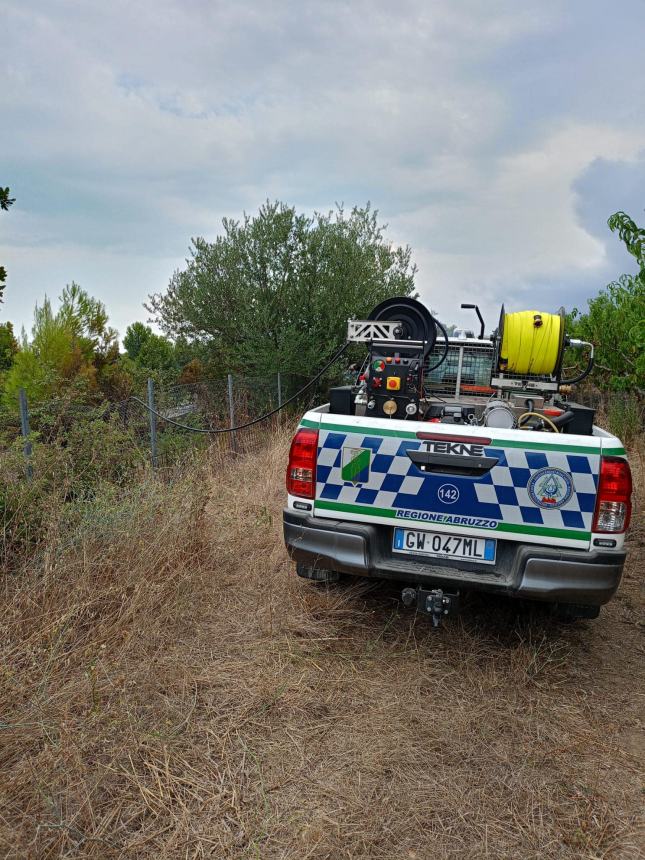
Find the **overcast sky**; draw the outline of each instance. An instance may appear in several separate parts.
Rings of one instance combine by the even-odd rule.
[[[8,285],[0,317],[30,326],[34,302],[57,296],[72,279],[105,302],[118,330],[147,315],[141,305],[148,293],[164,289],[174,269],[182,265],[192,236],[216,237],[223,217],[255,211],[266,198],[280,199],[306,211],[371,202],[379,211],[393,241],[412,245],[421,297],[448,322],[467,323],[472,317],[458,308],[461,301],[480,301],[492,329],[502,302],[515,309],[583,306],[608,280],[633,267],[605,222],[618,208],[645,222],[645,2],[592,0],[403,0],[383,2],[220,0],[75,0],[0,0],[0,185],[9,185],[17,201],[9,213],[0,213],[0,262],[9,270]]]

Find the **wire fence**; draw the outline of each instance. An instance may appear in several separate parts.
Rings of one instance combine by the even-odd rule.
[[[72,437],[85,429],[93,433],[95,445],[102,445],[102,428],[115,427],[122,431],[119,438],[145,461],[160,469],[171,466],[196,451],[208,449],[214,457],[241,454],[256,450],[266,441],[267,432],[296,413],[304,411],[318,399],[315,389],[305,391],[281,412],[248,428],[211,435],[202,431],[230,428],[259,417],[281,406],[307,383],[307,378],[298,374],[277,373],[261,377],[237,377],[232,375],[183,385],[159,386],[149,379],[146,391],[120,401],[107,401],[88,395],[80,397],[76,391],[45,402],[30,402],[22,390],[14,409],[3,407],[0,411],[0,453],[22,443],[26,478],[31,478],[34,445],[70,446]]]
[[[25,477],[33,478],[34,451],[43,446],[66,448],[71,456],[79,445],[99,447],[109,442],[109,430],[118,428],[117,444],[124,459],[134,456],[158,469],[173,467],[187,457],[206,449],[214,459],[259,450],[266,440],[267,433],[281,423],[295,417],[324,398],[318,388],[307,389],[281,412],[249,427],[233,431],[211,435],[203,431],[219,430],[245,423],[281,406],[309,381],[303,375],[276,373],[259,377],[228,376],[189,384],[161,386],[149,379],[147,390],[120,401],[108,401],[71,391],[47,402],[30,402],[22,391],[14,408],[0,407],[0,453],[22,446]],[[642,432],[645,421],[645,400],[630,394],[602,391],[587,386],[576,392],[575,400],[597,410],[596,422],[628,443]],[[461,382],[471,382],[467,368],[461,373]]]

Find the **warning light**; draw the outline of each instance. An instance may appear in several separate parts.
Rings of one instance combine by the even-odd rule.
[[[387,356],[386,359],[387,364],[392,363],[392,358],[391,356]]]
[[[386,383],[386,388],[389,390],[400,390],[401,385],[401,381],[399,377],[392,376],[387,378]]]
[[[395,355],[394,362],[394,363],[399,364],[401,361],[400,357],[396,356]]]

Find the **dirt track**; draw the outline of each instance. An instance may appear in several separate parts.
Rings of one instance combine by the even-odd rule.
[[[558,628],[543,618],[517,615],[513,604],[479,597],[439,631],[398,604],[396,590],[381,585],[326,590],[296,579],[280,542],[284,441],[267,454],[254,456],[215,476],[202,536],[205,564],[189,562],[173,607],[156,634],[141,636],[123,657],[105,658],[96,693],[103,705],[91,720],[67,712],[68,780],[53,767],[61,809],[60,830],[34,825],[49,819],[33,799],[29,819],[15,817],[21,842],[32,856],[279,858],[634,858],[645,856],[638,817],[643,804],[643,662],[641,578],[643,551],[635,534],[629,568],[618,598],[596,620]],[[41,748],[30,755],[32,770],[48,765]]]

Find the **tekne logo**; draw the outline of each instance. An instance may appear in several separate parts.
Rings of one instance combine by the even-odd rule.
[[[343,447],[342,452],[342,461],[341,476],[343,481],[351,483],[355,485],[368,482],[370,475],[371,450],[365,448],[347,447]]]
[[[571,477],[568,473],[556,468],[547,467],[539,470],[531,477],[527,487],[530,498],[538,506],[549,509],[559,508],[566,504],[572,496],[573,488]]]

